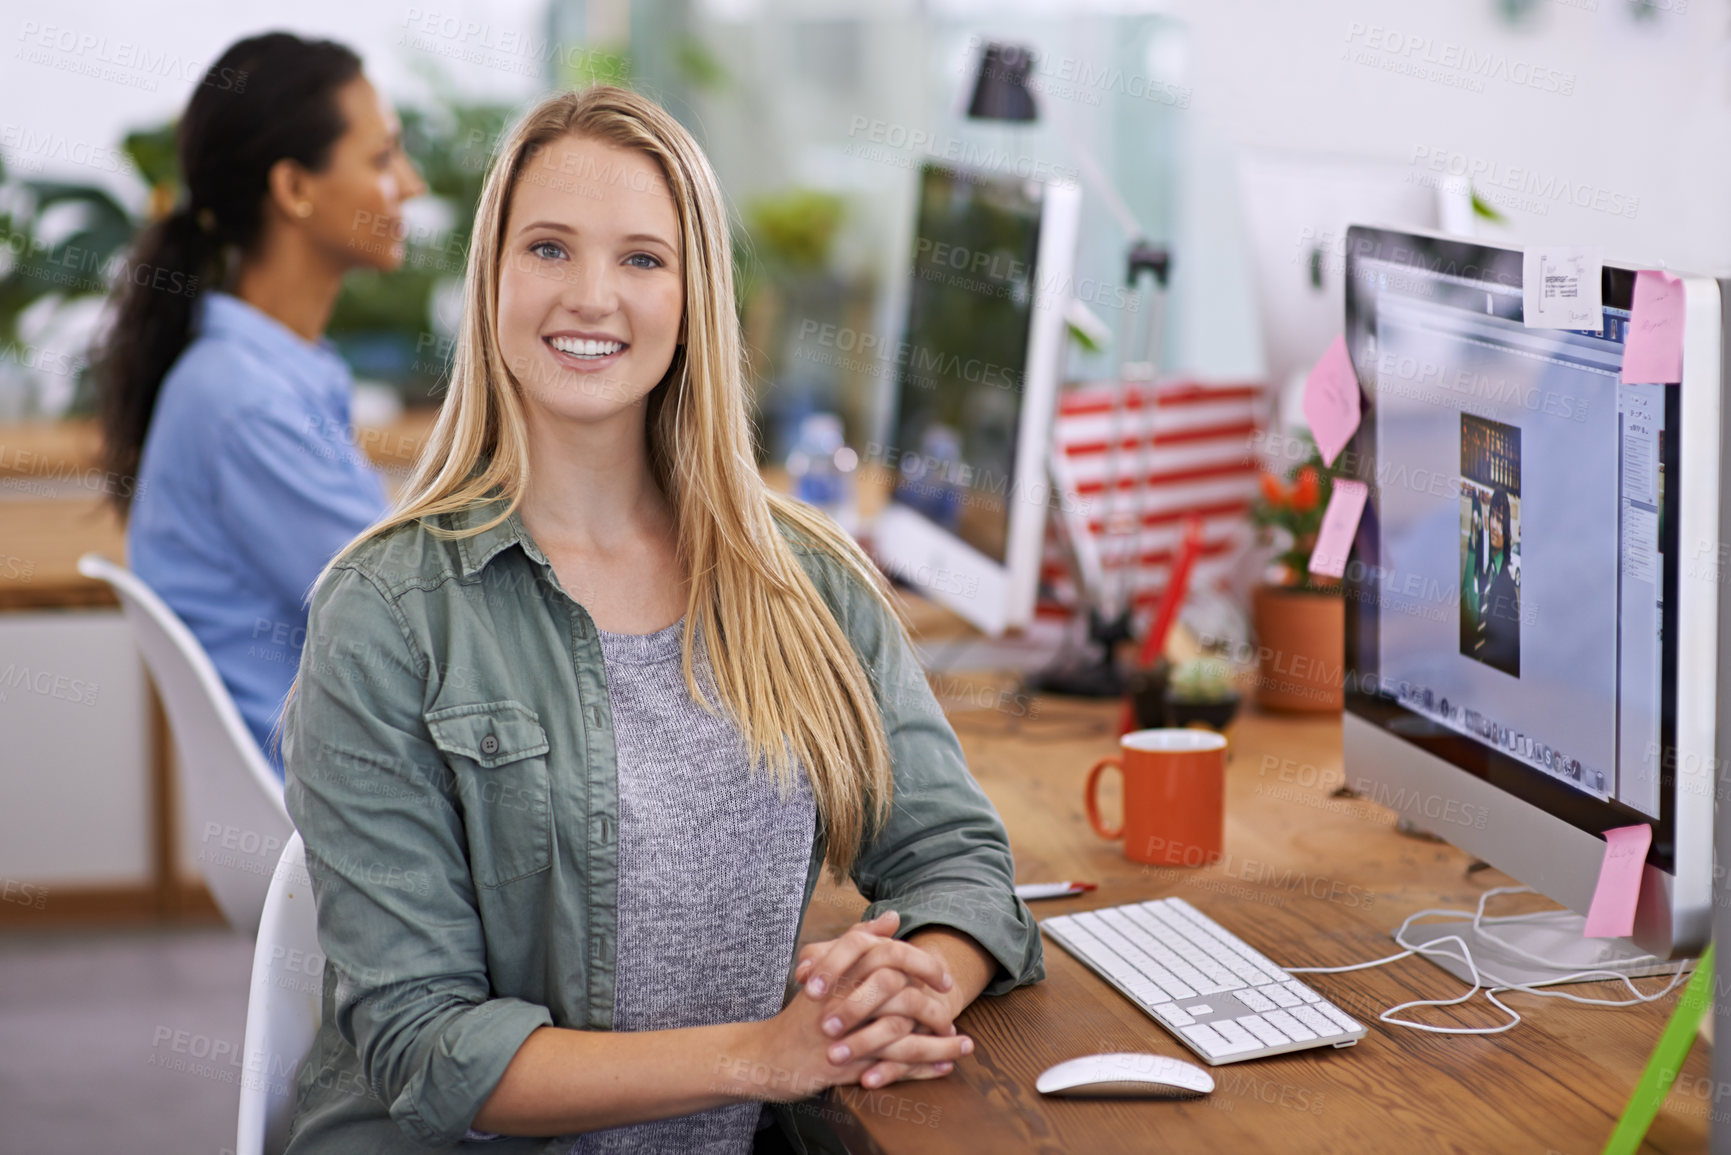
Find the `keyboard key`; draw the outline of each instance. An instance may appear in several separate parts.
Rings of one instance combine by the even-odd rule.
[[[1271,1024],[1295,1041],[1305,1041],[1319,1037],[1316,1032],[1310,1029],[1294,1017],[1292,1013],[1284,1010],[1277,1010],[1266,1013],[1263,1017]],[[1334,1033],[1331,1029],[1330,1034]]]
[[[1257,1049],[1264,1045],[1256,1036],[1233,1020],[1217,1020],[1208,1024],[1230,1044],[1251,1049]]]
[[[1311,1006],[1302,1006],[1289,1011],[1290,1015],[1311,1029],[1319,1038],[1338,1034],[1340,1029]]]
[[[1303,1000],[1287,988],[1292,984],[1276,984],[1260,988],[1261,992],[1272,998],[1279,1007],[1286,1008],[1294,1007],[1302,1004]]]
[[[1189,1006],[1185,1008],[1186,1012],[1195,1016],[1205,1016],[1214,1013],[1214,1008],[1208,1004],[1204,1003],[1200,1003]]]
[[[1194,1023],[1194,1018],[1182,1008],[1174,1004],[1168,1003],[1151,1007],[1150,1011],[1163,1021],[1179,1027],[1188,1026]]]
[[[1213,1056],[1224,1057],[1261,1048],[1247,1032],[1239,1032],[1249,1042],[1237,1042],[1230,1040],[1208,1025],[1200,1024],[1181,1029],[1179,1033]]]
[[[1291,1041],[1289,1037],[1275,1027],[1260,1015],[1243,1016],[1235,1021],[1261,1041],[1264,1045],[1273,1046],[1284,1045]]]
[[[1313,1008],[1342,1030],[1355,1033],[1361,1029],[1361,1025],[1327,1002],[1318,1002]]]
[[[1300,998],[1304,1003],[1316,1003],[1321,1001],[1320,996],[1306,986],[1298,982],[1290,981],[1284,984],[1289,991]]]
[[[1230,1050],[1230,1046],[1224,1038],[1207,1025],[1192,1025],[1181,1029],[1178,1033],[1204,1050],[1214,1054],[1224,1054]]]
[[[1234,992],[1236,998],[1242,1003],[1254,1011],[1261,1012],[1276,1009],[1277,1004],[1259,990],[1249,988]]]

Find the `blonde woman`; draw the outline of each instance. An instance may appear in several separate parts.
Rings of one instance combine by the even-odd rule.
[[[967,769],[875,569],[833,521],[765,489],[754,467],[725,210],[714,174],[690,134],[651,101],[603,86],[545,100],[505,140],[478,207],[453,384],[427,449],[394,512],[350,545],[321,577],[311,604],[308,641],[284,723],[288,806],[307,845],[326,966],[323,1026],[301,1075],[291,1153],[825,1150],[808,1112],[787,1105],[836,1085],[941,1077],[972,1048],[953,1020],[972,999],[1043,978],[1039,932],[1014,893],[1005,829]],[[793,955],[804,912],[823,866],[871,899],[867,922]]]

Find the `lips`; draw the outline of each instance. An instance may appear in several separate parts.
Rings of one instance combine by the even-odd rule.
[[[628,344],[609,337],[556,334],[542,338],[555,361],[566,370],[579,373],[595,373],[618,363],[629,348]]]

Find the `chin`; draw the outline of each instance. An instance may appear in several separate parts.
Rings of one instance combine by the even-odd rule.
[[[622,412],[642,407],[653,388],[618,376],[587,375],[566,370],[556,370],[557,375],[544,376],[532,390],[526,390],[531,402],[551,419],[588,424],[607,420]]]

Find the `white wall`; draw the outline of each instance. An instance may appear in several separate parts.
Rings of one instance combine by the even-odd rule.
[[[1656,0],[1651,19],[1636,21],[1631,0],[1536,0],[1528,17],[1514,26],[1501,17],[1502,0],[1175,0],[1164,7],[1189,22],[1191,107],[1175,249],[1172,357],[1181,368],[1219,377],[1259,373],[1261,365],[1238,215],[1234,157],[1245,145],[1381,156],[1428,174],[1427,156],[1496,174],[1479,182],[1511,220],[1480,234],[1504,243],[1567,242],[1601,245],[1607,257],[1709,273],[1731,270],[1731,6],[1723,0]],[[1384,60],[1423,64],[1428,58],[1443,81],[1382,68]],[[1490,61],[1488,76],[1448,65],[1468,58]],[[1540,87],[1524,87],[1506,78],[1536,76]],[[1510,181],[1517,190],[1496,192],[1494,181]],[[1386,49],[1416,43],[1411,52]]]
[[[537,44],[545,40],[547,0],[431,0],[356,3],[352,0],[300,0],[289,6],[270,0],[85,0],[73,4],[39,0],[8,0],[0,27],[0,147],[13,170],[33,174],[31,161],[40,161],[42,174],[111,183],[135,208],[143,203],[136,181],[114,172],[113,152],[127,131],[172,120],[184,106],[197,79],[228,45],[245,36],[278,30],[338,40],[361,54],[369,77],[393,100],[418,99],[426,95],[429,71],[444,77],[460,94],[522,101],[542,90]]]

